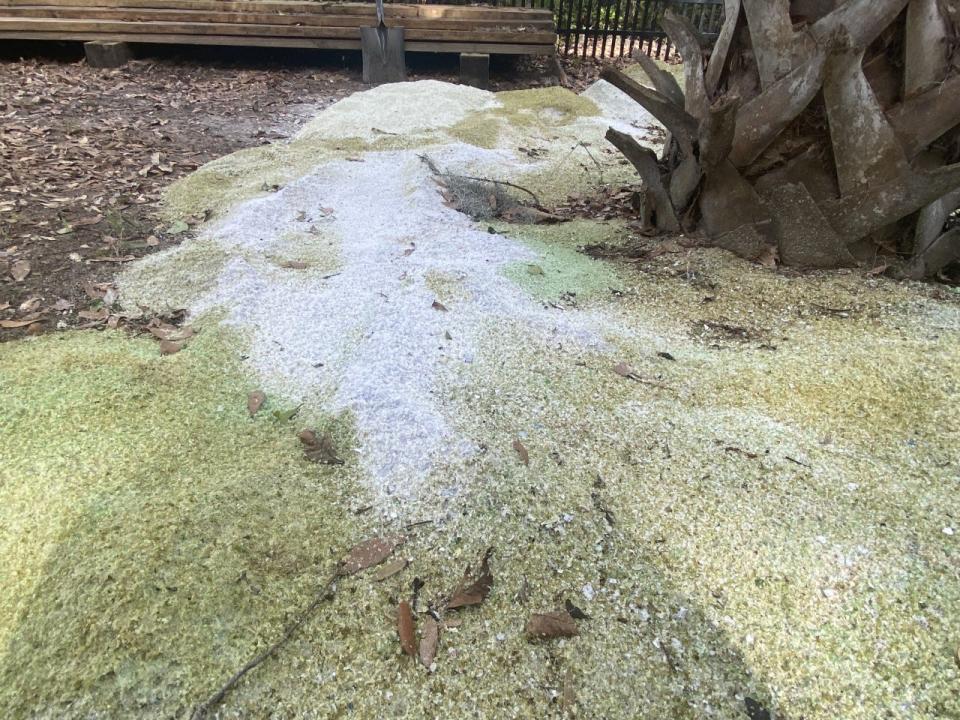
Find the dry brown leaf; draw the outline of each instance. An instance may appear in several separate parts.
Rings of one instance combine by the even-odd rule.
[[[29,262],[24,260],[14,262],[10,269],[10,276],[17,282],[21,282],[31,273],[31,266]]]
[[[768,246],[757,256],[756,261],[763,266],[774,270],[777,266],[779,258],[778,249],[772,246]]]
[[[266,396],[264,392],[257,390],[252,392],[248,395],[247,406],[248,412],[250,417],[254,417],[266,400]]]
[[[103,216],[98,214],[92,216],[80,219],[72,222],[72,226],[76,227],[91,226],[98,224],[103,220]]]
[[[305,438],[305,433],[302,432],[299,437],[306,447],[304,451],[307,459],[315,463],[334,465],[340,465],[344,464],[344,460],[337,455],[332,437],[327,432],[318,438],[313,432],[313,442],[308,442]]]
[[[431,307],[436,310],[445,312],[448,311],[448,308],[437,300],[434,300]]]
[[[104,307],[94,310],[83,310],[78,312],[77,314],[79,318],[95,321],[105,321],[109,316],[109,310]]]
[[[169,340],[160,340],[159,347],[161,355],[171,355],[180,351],[183,348],[184,342],[177,342]]]
[[[525,632],[530,639],[550,639],[564,637],[573,637],[578,635],[578,629],[572,616],[566,610],[547,613],[533,613],[525,626]]]
[[[0,328],[9,329],[13,329],[27,326],[37,322],[37,318],[35,318],[16,320],[0,320]]]
[[[460,584],[453,594],[447,605],[448,610],[481,604],[489,595],[493,582],[493,576],[488,562],[494,548],[490,547],[486,551],[482,560],[477,577],[469,586],[465,588],[470,579],[470,568],[468,567]]]
[[[304,429],[299,432],[297,436],[304,445],[309,446],[314,446],[318,445],[319,441],[315,432],[310,429]]]
[[[393,553],[395,549],[405,541],[404,536],[396,535],[379,538],[373,538],[360,543],[352,548],[348,554],[341,560],[339,574],[344,575],[351,575],[370,567],[378,565],[388,558]]]
[[[395,575],[405,569],[409,564],[406,559],[399,559],[385,565],[381,568],[377,570],[373,577],[374,580],[379,582]]]
[[[287,260],[289,261],[284,261],[280,264],[281,268],[302,270],[310,267],[309,263],[303,261],[291,260]]]
[[[524,465],[529,466],[529,454],[527,450],[518,438],[517,439],[513,441],[513,448],[518,455],[521,461]]]
[[[26,300],[21,303],[18,308],[20,312],[30,312],[34,311],[41,302],[41,298],[38,296],[32,296]]]
[[[412,657],[416,657],[417,651],[414,620],[412,610],[410,604],[405,601],[401,601],[398,606],[397,621],[398,632],[400,643],[404,653]]]
[[[433,617],[428,616],[423,625],[421,633],[421,639],[419,649],[419,658],[421,663],[429,670],[435,659],[439,638],[439,625]]]
[[[637,379],[638,376],[631,366],[624,362],[620,362],[615,365],[613,369],[616,374],[629,379]]]

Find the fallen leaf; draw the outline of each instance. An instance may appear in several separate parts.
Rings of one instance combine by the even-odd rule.
[[[419,650],[419,658],[421,663],[429,670],[435,659],[439,638],[439,625],[433,617],[428,616],[423,625],[421,633],[421,638]]]
[[[77,314],[79,318],[95,321],[105,321],[109,316],[109,309],[102,307],[96,310],[83,310],[78,312]]]
[[[400,544],[406,540],[403,536],[396,535],[369,539],[354,546],[346,556],[341,560],[339,574],[344,575],[352,575],[364,569],[378,565],[388,558]]]
[[[146,238],[146,245],[150,247],[154,247],[159,245],[160,243],[159,239],[155,235],[151,235]]]
[[[344,464],[344,460],[337,456],[332,437],[327,433],[322,434],[318,439],[314,433],[314,442],[306,442],[301,433],[301,440],[306,445],[305,454],[308,460],[322,464],[339,465]]]
[[[255,416],[265,401],[266,397],[265,393],[259,390],[251,392],[248,396],[247,405],[249,416],[251,417]]]
[[[631,366],[624,362],[620,362],[615,365],[613,369],[616,374],[629,379],[636,379],[638,376]]]
[[[470,568],[468,567],[460,584],[453,594],[447,605],[448,610],[480,604],[486,599],[490,592],[493,582],[493,576],[489,567],[489,559],[494,548],[490,547],[486,551],[482,559],[477,578],[465,590],[464,587],[470,579]]]
[[[304,445],[311,446],[317,445],[319,441],[314,430],[309,429],[304,429],[298,433],[298,437]]]
[[[183,347],[184,342],[179,342],[168,340],[160,340],[159,347],[161,355],[171,355],[180,351]]]
[[[527,450],[520,440],[514,440],[512,445],[514,449],[518,455],[521,461],[524,465],[529,466],[529,455]]]
[[[545,274],[543,269],[541,266],[534,264],[527,265],[527,270],[528,274],[533,275],[537,275],[542,276]]]
[[[27,333],[31,335],[38,335],[42,333],[45,328],[43,322],[34,322],[33,324],[29,325],[27,329]]]
[[[406,559],[399,559],[385,565],[381,568],[377,570],[373,577],[374,580],[379,582],[391,577],[404,570],[409,564]]]
[[[777,266],[779,258],[778,249],[772,246],[768,246],[757,256],[756,261],[763,266],[774,270]]]
[[[564,637],[573,637],[578,635],[578,629],[572,616],[566,610],[547,613],[533,613],[525,626],[525,632],[530,639],[550,639]]]
[[[417,655],[414,620],[412,610],[410,604],[405,601],[401,601],[398,606],[397,621],[397,626],[400,643],[404,653],[412,657]]]
[[[568,614],[575,619],[582,620],[588,620],[592,618],[581,609],[575,605],[568,599],[565,602],[565,609]]]
[[[10,276],[17,282],[21,282],[31,273],[31,266],[29,262],[24,260],[14,262],[10,269]]]
[[[288,260],[280,263],[280,267],[288,269],[294,269],[301,270],[309,268],[310,264],[304,261]]]
[[[26,300],[21,303],[18,308],[20,312],[30,312],[36,309],[40,302],[41,302],[41,298],[38,296],[32,296]]]
[[[74,227],[91,226],[98,224],[103,220],[103,216],[98,214],[88,217],[80,219],[72,223]]]
[[[24,327],[37,322],[36,318],[31,319],[17,320],[0,320],[0,328],[9,329]]]
[[[74,303],[62,298],[61,298],[56,301],[52,307],[54,310],[60,312],[72,309],[74,307]]]
[[[448,311],[448,308],[437,300],[434,300],[431,307],[436,310],[445,312]]]

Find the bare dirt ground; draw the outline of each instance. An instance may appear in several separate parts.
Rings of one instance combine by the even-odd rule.
[[[190,227],[162,225],[156,210],[166,185],[219,155],[289,137],[317,111],[362,88],[358,56],[339,53],[279,53],[246,49],[157,48],[116,71],[91,68],[83,60],[79,44],[47,46],[8,44],[0,54],[0,341],[60,328],[102,323],[104,295],[109,303],[110,281],[121,265],[180,241]],[[556,83],[546,62],[494,60],[491,90],[517,89]],[[411,57],[410,78],[457,81],[457,57]],[[596,67],[575,61],[567,66],[570,85],[586,84],[597,76]]]

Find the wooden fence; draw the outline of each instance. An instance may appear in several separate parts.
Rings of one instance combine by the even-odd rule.
[[[707,40],[715,38],[723,22],[724,12],[724,0],[486,0],[490,4],[497,6],[542,8],[553,11],[561,53],[586,57],[624,57],[638,49],[649,55],[666,58],[671,55],[673,49],[660,25],[659,20],[668,8],[688,18]],[[472,2],[475,0],[424,0],[429,3],[455,4]]]

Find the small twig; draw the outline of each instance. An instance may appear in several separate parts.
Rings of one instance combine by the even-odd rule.
[[[257,667],[282,648],[305,623],[321,604],[332,597],[333,589],[337,579],[342,576],[336,570],[311,603],[292,624],[288,625],[280,639],[249,661],[222,686],[204,702],[197,706],[191,716],[191,720],[202,720],[213,708],[217,706],[245,675]]]
[[[588,146],[585,142],[581,141],[577,144],[583,148],[594,163],[597,167],[599,175],[599,180],[600,184],[603,184],[603,169],[601,165],[597,159],[593,155],[590,151]]]
[[[404,526],[404,529],[410,529],[416,527],[434,523],[436,520],[429,519],[410,523]]]

